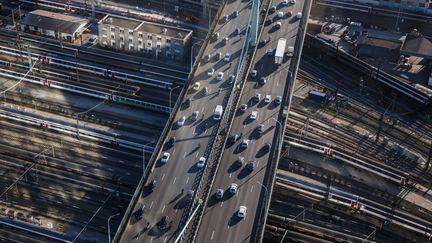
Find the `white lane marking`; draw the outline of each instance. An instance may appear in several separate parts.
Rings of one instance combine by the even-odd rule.
[[[214,235],[214,231],[213,229],[211,236],[211,240],[213,240]]]
[[[247,126],[245,125],[242,127],[245,128]]]
[[[222,207],[224,202],[222,200],[220,207]]]
[[[230,173],[229,176],[230,179],[232,174],[232,173]]]
[[[161,180],[163,181],[165,176],[165,173],[164,173]]]
[[[188,184],[189,178],[191,177],[187,177],[186,184]]]
[[[204,133],[205,135],[207,132],[207,128]]]
[[[187,152],[184,153],[184,159],[186,156]]]
[[[167,239],[168,236],[166,236],[164,240],[164,243],[166,243]]]
[[[260,161],[257,162],[257,167],[259,167],[259,165]]]
[[[176,149],[174,148],[172,152],[172,154],[174,154]]]
[[[175,212],[176,214],[178,211],[178,209],[176,209]]]
[[[152,208],[153,202],[153,200],[150,205],[150,210]]]
[[[198,157],[199,151],[197,151],[196,155],[196,159]]]
[[[250,192],[254,191],[253,190],[253,186],[252,184]]]
[[[153,239],[153,237],[151,238],[149,243],[151,243]]]
[[[162,210],[162,214],[164,211],[166,206],[165,204]]]
[[[175,184],[176,178],[176,176],[173,181],[173,184]]]

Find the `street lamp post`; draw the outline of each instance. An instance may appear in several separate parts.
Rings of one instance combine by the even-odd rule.
[[[180,86],[177,86],[173,88],[170,88],[169,99],[169,103],[170,115],[171,117],[172,107],[172,103],[171,105],[172,101],[172,91],[178,88],[180,88]]]
[[[111,215],[108,219],[108,224],[107,222],[108,226],[108,243],[111,243],[110,228],[110,222],[111,218],[115,217],[116,216],[120,215],[120,213],[115,213],[117,214]]]
[[[190,65],[190,69],[192,72],[193,65],[194,53],[193,49],[194,51],[194,46],[202,42],[199,41],[194,43],[193,43],[191,48],[191,52]]]

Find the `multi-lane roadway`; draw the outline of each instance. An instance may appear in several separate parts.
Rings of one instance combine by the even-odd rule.
[[[282,96],[286,85],[293,81],[289,76],[291,63],[297,56],[289,58],[285,54],[283,63],[279,66],[274,65],[274,54],[279,38],[287,38],[286,51],[290,45],[298,49],[296,38],[300,38],[298,30],[300,19],[296,17],[296,12],[303,12],[304,1],[286,5],[279,1],[273,1],[270,8],[260,40],[271,40],[265,44],[259,42],[251,69],[257,71],[256,77],[248,76],[230,132],[230,136],[239,135],[239,139],[233,144],[229,144],[224,151],[208,203],[204,211],[204,215],[197,233],[196,242],[254,242],[257,232],[257,224],[260,216],[261,208],[269,199],[269,191],[265,185],[264,178],[270,162],[268,144],[274,149],[275,134],[279,112],[283,105],[275,101],[277,96]],[[247,207],[245,219],[237,216],[240,206]],[[224,195],[222,199],[217,199],[215,194],[218,189],[224,190]],[[237,184],[237,193],[231,193],[229,189],[232,183]],[[243,165],[236,164],[239,157],[243,157]],[[253,170],[249,169],[248,162],[254,162]],[[263,125],[262,134],[258,130],[259,123]],[[245,140],[249,140],[247,147],[241,147]],[[254,120],[251,117],[253,112],[257,112],[257,116]],[[241,106],[247,104],[247,109],[241,111]],[[267,79],[265,84],[260,83],[261,78]],[[280,29],[275,26],[280,21],[282,25]],[[268,54],[268,49],[273,49],[272,55]],[[259,99],[254,98],[257,93],[261,94]],[[278,16],[279,12],[283,12],[283,17]],[[289,17],[289,11],[294,14]],[[269,101],[264,99],[269,95]],[[274,5],[276,10],[271,10]]]
[[[214,135],[218,122],[213,119],[213,113],[216,106],[221,105],[232,87],[229,77],[233,74],[238,61],[244,41],[244,30],[249,18],[249,2],[237,1],[226,2],[226,6],[222,9],[221,16],[227,15],[228,19],[217,22],[214,32],[220,33],[217,39],[212,38],[206,46],[191,83],[199,82],[199,86],[196,91],[191,87],[183,100],[190,99],[190,107],[182,106],[173,120],[172,128],[167,135],[165,145],[170,139],[175,137],[175,142],[173,146],[164,146],[162,151],[158,151],[158,159],[165,153],[169,153],[170,157],[166,163],[156,162],[141,195],[134,207],[133,212],[137,211],[141,205],[145,205],[144,212],[140,220],[132,214],[124,230],[120,229],[119,242],[126,242],[136,239],[143,242],[149,242],[158,241],[162,242],[174,240],[179,224],[182,220],[182,216],[189,207],[189,201],[186,197],[190,189],[195,191],[194,184],[197,176],[201,175],[202,168],[198,168],[197,163],[200,157],[207,159],[209,142]],[[157,227],[161,224],[163,216],[169,216],[169,224],[165,227]],[[150,192],[148,183],[154,180],[157,182],[153,192]],[[199,111],[196,120],[191,118],[193,111]],[[179,126],[178,122],[184,116],[186,120],[183,125]],[[226,52],[231,54],[229,61],[224,60]],[[219,72],[224,72],[221,80],[216,79]],[[209,75],[208,70],[214,68],[214,73]],[[236,33],[237,28],[244,29],[240,33]],[[220,51],[220,59],[217,61],[217,56]],[[225,44],[224,38],[229,37]],[[210,54],[209,61],[205,59]],[[204,92],[207,87],[208,93]],[[234,13],[236,9],[238,13]]]

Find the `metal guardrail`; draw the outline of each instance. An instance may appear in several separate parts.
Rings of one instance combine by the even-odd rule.
[[[264,235],[266,222],[270,205],[271,197],[273,192],[274,182],[276,178],[275,170],[277,169],[280,158],[280,154],[282,149],[283,139],[283,135],[285,132],[286,124],[288,120],[288,116],[291,104],[293,89],[297,74],[300,62],[300,58],[303,47],[303,41],[305,38],[307,21],[309,18],[312,0],[306,0],[304,4],[303,12],[306,12],[305,17],[301,19],[298,30],[301,34],[301,39],[297,39],[299,47],[295,49],[294,55],[296,58],[295,63],[291,64],[294,68],[294,72],[291,76],[291,81],[285,87],[284,94],[288,94],[283,97],[283,102],[280,103],[284,105],[288,103],[287,111],[284,111],[284,106],[280,109],[278,117],[278,121],[282,121],[283,126],[279,128],[281,133],[276,133],[277,125],[275,130],[275,134],[280,134],[273,139],[277,141],[278,146],[276,150],[274,150],[272,157],[276,155],[276,159],[274,163],[269,163],[272,165],[268,171],[267,177],[272,175],[271,180],[267,180],[267,188],[269,188],[269,192],[267,205],[263,208],[264,212],[261,210],[260,215],[264,214],[263,216],[259,216],[259,219],[263,218],[263,222],[261,225],[262,229],[261,230],[260,238],[256,238],[255,242],[262,242]],[[290,72],[288,72],[288,79],[290,76]],[[286,116],[284,119],[284,112],[286,112]]]
[[[327,54],[336,57],[341,61],[353,68],[362,72],[373,78],[375,78],[382,83],[425,105],[430,104],[431,96],[421,91],[410,85],[403,82],[382,70],[344,51],[338,50],[338,47],[330,44],[325,41],[318,38],[308,33],[305,39],[305,44],[314,46],[325,52]]]

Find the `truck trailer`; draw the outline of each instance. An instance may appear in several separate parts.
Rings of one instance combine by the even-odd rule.
[[[278,65],[282,64],[283,62],[284,55],[285,51],[286,43],[286,39],[284,38],[280,38],[278,41],[276,50],[275,55],[275,64]]]

